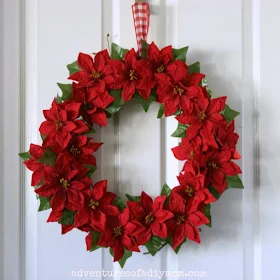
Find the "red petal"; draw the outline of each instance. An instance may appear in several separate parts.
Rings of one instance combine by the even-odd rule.
[[[97,182],[93,187],[93,198],[96,200],[100,200],[103,196],[106,191],[107,187],[107,180],[102,180],[104,181]]]
[[[73,132],[77,134],[81,134],[86,132],[90,130],[89,129],[87,125],[86,125],[84,121],[80,120],[74,120],[73,123],[74,123],[76,127],[73,131]]]
[[[115,242],[114,247],[112,248],[114,252],[114,262],[118,261],[119,260],[123,257],[124,254],[124,250],[123,245],[122,245],[120,240],[118,238]]]
[[[219,113],[224,109],[226,100],[227,98],[228,97],[224,96],[222,97],[211,99],[211,101],[208,108],[207,112],[210,113]]]
[[[60,219],[63,213],[63,211],[52,211],[49,216],[47,222],[58,222]]]
[[[30,144],[30,154],[33,158],[37,159],[41,158],[43,154],[43,150],[41,146],[33,144]]]
[[[78,117],[79,116],[79,112],[81,104],[82,103],[71,102],[73,103],[67,104],[65,109],[67,113],[67,118],[68,120],[72,120]]]
[[[56,211],[60,211],[64,209],[66,204],[66,195],[64,190],[61,189],[56,192],[56,193],[52,198],[50,203],[53,210]]]
[[[87,208],[82,208],[82,209],[78,211],[74,218],[74,223],[75,227],[79,227],[85,225],[85,224],[89,224],[91,215],[90,212],[91,211]]]
[[[140,199],[140,201],[143,207],[147,214],[152,212],[153,210],[153,201],[151,197],[147,195],[144,191],[142,191]]]
[[[53,122],[45,121],[40,125],[40,126],[39,130],[42,135],[48,135],[54,132],[55,132],[56,128],[55,124]]]
[[[182,224],[176,228],[174,234],[172,238],[172,244],[175,251],[179,245],[184,241],[185,237],[185,226],[186,225]]]
[[[125,248],[125,249],[136,252],[140,252],[140,251],[136,243],[132,238],[125,234],[122,237],[122,243]]]
[[[134,83],[130,81],[126,81],[124,84],[123,90],[122,93],[122,97],[124,101],[125,102],[129,101],[132,97],[135,91],[135,87]]]
[[[165,223],[159,223],[156,219],[150,226],[152,230],[152,232],[153,234],[162,238],[166,238],[167,236],[167,227]]]
[[[97,111],[91,115],[92,122],[102,126],[106,127],[107,121],[106,117],[106,113],[104,112],[105,111],[99,110]]]
[[[85,241],[86,239],[86,246],[88,252],[91,248],[92,242],[92,235],[90,232],[86,237]]]
[[[94,71],[93,63],[93,59],[90,55],[82,53],[79,53],[78,60],[78,65],[79,65],[81,69],[85,70],[90,73]]]

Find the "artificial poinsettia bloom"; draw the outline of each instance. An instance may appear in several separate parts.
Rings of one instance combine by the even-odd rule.
[[[75,120],[79,115],[79,111],[81,104],[72,102],[65,102],[58,105],[54,99],[52,103],[52,107],[48,110],[43,110],[43,113],[46,119],[41,125],[39,129],[41,134],[47,136],[45,143],[49,140],[53,139],[64,149],[68,144],[71,138],[71,133],[83,133],[88,131],[89,129],[84,122],[80,120]]]
[[[195,197],[190,201],[186,204],[186,201],[176,192],[172,192],[170,197],[169,204],[169,210],[173,213],[174,217],[166,222],[170,233],[173,233],[172,238],[172,244],[175,251],[181,243],[184,242],[185,238],[200,243],[200,239],[198,227],[204,224],[208,224],[209,222],[208,218],[200,210],[199,212],[199,207],[201,203],[200,199],[197,197]]]
[[[230,123],[226,128],[223,128],[218,126],[215,130],[218,143],[223,147],[227,147],[231,149],[232,151],[232,155],[233,159],[240,159],[241,157],[236,148],[237,142],[239,138],[239,136],[238,134],[234,132],[235,128],[235,124],[233,119]]]
[[[44,152],[42,147],[38,145],[32,144],[30,144],[30,151],[29,149],[30,155],[31,156],[28,160],[24,161],[25,166],[30,170],[33,171],[31,182],[31,186],[35,186],[39,184],[42,180],[44,175],[44,164],[38,162],[38,160],[42,157]]]
[[[121,213],[118,208],[112,204],[116,197],[116,195],[110,192],[107,192],[107,180],[103,180],[95,184],[90,194],[85,197],[84,203],[84,207],[79,210],[75,216],[75,220],[74,225],[78,228],[85,225],[90,225],[92,230],[97,230],[99,233],[105,229],[106,216],[117,216]]]
[[[206,174],[206,178],[205,183],[207,186],[211,183],[217,191],[221,194],[224,192],[227,186],[226,177],[224,176],[234,176],[242,173],[238,165],[231,161],[232,157],[232,151],[228,148],[222,148],[218,150],[216,149],[209,149],[206,154],[207,160],[206,167],[207,165]]]
[[[194,197],[198,197],[203,204],[209,204],[216,201],[216,198],[211,194],[209,190],[205,185],[205,176],[202,174],[195,174],[197,173],[191,164],[187,164],[189,165],[185,165],[183,171],[182,170],[177,178],[180,184],[180,185],[172,189],[172,191],[176,192],[179,194],[188,202]]]
[[[75,170],[71,169],[69,163],[65,161],[62,157],[57,157],[56,163],[54,167],[49,166],[45,166],[44,173],[44,184],[40,187],[35,190],[38,195],[44,197],[50,197],[51,199],[50,203],[52,208],[56,212],[61,211],[66,208],[70,210],[75,211],[79,210],[83,207],[85,198],[85,193],[90,190],[90,186],[92,182],[90,178],[85,175],[89,171],[81,166],[80,165],[81,170]]]
[[[142,245],[148,242],[152,235],[152,234],[163,238],[167,238],[167,228],[165,222],[169,219],[173,217],[172,213],[168,211],[163,209],[164,204],[167,196],[159,196],[155,198],[154,203],[151,197],[144,192],[143,191],[140,198],[140,202],[136,202],[128,201],[127,204],[132,218],[132,222],[137,226],[133,234],[135,237],[138,245]]]
[[[106,126],[107,121],[106,116],[104,109],[108,107],[115,99],[114,97],[109,94],[105,94],[106,96],[107,97],[103,100],[99,99],[101,98],[96,98],[96,96],[87,91],[85,87],[80,87],[78,84],[74,83],[72,85],[73,91],[72,98],[75,102],[80,103],[82,104],[80,108],[80,113],[85,121],[92,126],[94,123],[102,126]]]
[[[166,72],[166,68],[173,60],[173,56],[172,47],[170,46],[168,46],[164,48],[161,50],[159,50],[157,46],[152,42],[147,49],[146,56],[147,54],[147,59],[151,62],[154,74],[155,73],[164,73]]]
[[[129,209],[125,208],[122,213],[117,216],[108,216],[107,219],[105,229],[101,234],[97,245],[103,247],[109,247],[113,249],[114,255],[114,261],[118,261],[123,257],[124,253],[124,249],[131,251],[140,252],[140,251],[135,241],[135,238],[130,235],[135,230],[136,226],[128,220],[130,219]],[[88,249],[91,246],[87,245]]]
[[[175,118],[181,123],[190,125],[187,130],[187,134],[186,139],[190,140],[197,136],[199,133],[202,138],[204,145],[210,146],[218,148],[218,146],[214,136],[214,128],[217,126],[226,127],[227,124],[225,118],[219,113],[225,108],[226,97],[219,97],[211,100],[207,98],[200,98],[197,103],[193,103],[193,109],[190,111],[186,110]]]
[[[183,62],[179,60],[175,60],[166,67],[166,73],[162,74],[155,74],[156,84],[157,82],[157,88],[158,102],[163,103],[165,116],[168,116],[176,113],[179,109],[191,111],[192,109],[192,101],[196,98],[203,98],[203,93],[202,89],[199,84],[204,76],[203,74],[199,73],[188,74],[188,66]]]
[[[125,102],[130,100],[133,96],[136,91],[146,100],[149,98],[152,89],[154,85],[154,79],[153,75],[152,66],[150,62],[146,59],[142,59],[138,60],[137,55],[134,49],[127,52],[124,58],[124,62],[117,60],[112,60],[110,63],[114,69],[115,75],[115,88],[123,89],[122,92],[122,97]]]

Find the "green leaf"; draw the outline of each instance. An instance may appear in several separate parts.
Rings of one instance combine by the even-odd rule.
[[[158,113],[157,118],[162,118],[164,115],[164,104],[160,104],[160,107]]]
[[[180,60],[184,62],[184,63],[186,62],[186,58],[188,50],[189,47],[182,47],[184,48],[176,49],[172,49],[174,59],[176,60]]]
[[[62,97],[57,94],[56,99],[56,103],[59,104],[63,102]]]
[[[67,69],[69,70],[69,74],[71,75],[81,70],[81,68],[79,66],[77,61],[75,61],[72,63],[67,65]]]
[[[87,173],[86,176],[91,177],[96,170],[97,168],[97,166],[88,165],[84,165],[85,168],[90,169]]]
[[[165,196],[169,196],[171,192],[171,190],[169,186],[165,183],[162,188],[161,195]]]
[[[230,188],[243,189],[244,187],[244,186],[239,176],[237,175],[235,176],[229,176],[231,177],[226,176],[227,183],[227,187],[228,189]]]
[[[72,98],[72,85],[70,84],[65,84],[57,83],[57,84],[61,90],[62,92],[62,97],[61,97],[63,101],[68,100]]]
[[[222,114],[228,123],[230,123],[234,118],[240,114],[239,112],[232,110],[227,104],[224,109],[221,114]]]
[[[121,212],[125,207],[126,209],[126,206],[124,202],[118,197],[117,197],[113,203],[114,205],[118,207]]]
[[[27,152],[23,152],[18,154],[24,162],[25,161],[26,161],[31,158],[30,152],[28,150]]]
[[[203,78],[201,82],[201,87],[204,87],[205,86],[210,96],[210,98],[214,98],[215,96],[212,90],[209,88],[207,79],[205,78]]]
[[[149,45],[146,41],[142,40],[141,39],[142,49],[141,56],[142,58],[146,58],[147,56],[147,48],[148,48],[150,44]]]
[[[90,127],[89,126],[89,131],[88,131],[82,134],[85,135],[95,133],[96,133],[96,130],[94,128]]]
[[[63,214],[59,221],[60,224],[69,225],[73,225],[74,223],[74,217],[76,213],[76,212],[71,211],[67,209],[66,209]]]
[[[217,190],[216,190],[211,184],[208,188],[211,194],[218,200],[220,197],[221,196]]]
[[[154,102],[156,99],[156,95],[154,91],[152,91],[150,95],[148,100],[146,100],[136,92],[134,95],[135,99],[141,104],[145,112],[147,112],[152,102]]]
[[[132,196],[128,194],[126,194],[126,196],[129,201],[140,202],[140,196]]]
[[[39,163],[43,163],[47,165],[54,166],[57,156],[58,155],[51,150],[52,149],[47,148],[44,153],[42,157],[38,160]]]
[[[39,197],[40,203],[40,205],[38,211],[43,211],[47,210],[51,208],[50,202],[50,198],[44,197]]]
[[[124,103],[123,99],[122,98],[122,90],[111,90],[109,94],[115,98],[114,102],[109,105],[106,109],[106,111],[112,115],[118,112],[121,108],[121,107]]]
[[[132,251],[127,251],[129,250],[124,249],[124,255],[118,262],[122,268],[123,268],[128,258],[130,258],[132,255]],[[112,249],[110,247],[110,253],[114,258],[114,253]]]
[[[42,141],[44,141],[45,140],[47,136],[42,134],[40,134]]]
[[[92,244],[90,250],[90,252],[94,251],[100,248],[102,248],[96,244],[98,243],[100,237],[100,233],[94,231],[91,233],[92,237]]]
[[[186,131],[188,127],[189,126],[184,124],[178,123],[178,125],[176,131],[170,136],[174,137],[185,138],[186,136]]]
[[[210,227],[211,227],[212,223],[211,216],[211,205],[209,204],[205,204],[204,207],[204,214],[209,220],[210,222],[206,225]]]
[[[194,73],[199,73],[200,71],[200,64],[201,63],[197,62],[189,66],[188,67],[188,74],[190,75]]]
[[[152,256],[156,255],[156,253],[162,249],[167,243],[165,240],[159,237],[153,235],[152,237],[145,245],[148,251]]]
[[[125,49],[122,48],[118,45],[114,43],[112,43],[111,48],[111,58],[114,59],[123,60],[125,55],[128,51],[129,50]]]

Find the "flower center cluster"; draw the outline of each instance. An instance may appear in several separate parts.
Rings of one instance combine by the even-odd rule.
[[[76,157],[79,153],[80,155],[80,152],[78,148],[73,145],[72,145],[70,150],[70,154],[71,153]]]
[[[174,91],[174,94],[179,94],[181,96],[183,93],[184,91],[185,90],[177,85],[174,87],[173,93]]]
[[[131,81],[133,80],[137,80],[137,78],[135,74],[135,71],[134,70],[130,70],[129,77]]]
[[[180,215],[176,217],[176,224],[178,225],[182,225],[180,224],[184,223],[185,219],[185,216],[184,215]]]
[[[200,121],[203,121],[206,117],[206,115],[204,111],[202,111],[198,113],[198,117]]]
[[[162,73],[163,72],[165,68],[164,69],[164,65],[161,65],[161,66],[157,68],[157,71],[158,73]]]
[[[154,218],[151,212],[150,214],[145,217],[145,223],[147,224],[151,224],[154,220]]]
[[[63,125],[63,122],[61,121],[57,121],[55,122],[56,128],[57,130],[61,129]]]
[[[90,200],[89,207],[93,208],[91,209],[95,209],[99,206],[99,202],[94,200]]]
[[[67,179],[63,178],[60,179],[60,183],[66,190],[70,185],[70,184]]]
[[[214,169],[218,169],[218,167],[216,163],[212,161],[209,161],[207,165],[212,168]]]
[[[96,80],[99,79],[102,75],[103,74],[95,71],[92,73],[92,77]]]
[[[114,237],[118,237],[122,235],[122,231],[121,226],[117,226],[119,227],[113,228]]]
[[[195,156],[194,151],[191,151],[190,154],[189,158],[191,159],[189,160],[193,160],[194,158],[194,154]]]
[[[92,109],[94,107],[92,105],[85,102],[84,105],[85,110],[87,111]]]
[[[193,187],[192,187],[188,185],[187,184],[185,191],[186,192],[188,196],[192,197],[194,193],[194,191]]]

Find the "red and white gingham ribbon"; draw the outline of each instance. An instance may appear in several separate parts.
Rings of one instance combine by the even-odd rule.
[[[138,48],[138,54],[141,55],[142,47],[141,40],[147,41],[148,32],[150,20],[150,11],[149,4],[145,2],[137,2],[139,3],[135,3],[132,7],[134,22],[136,37]]]

